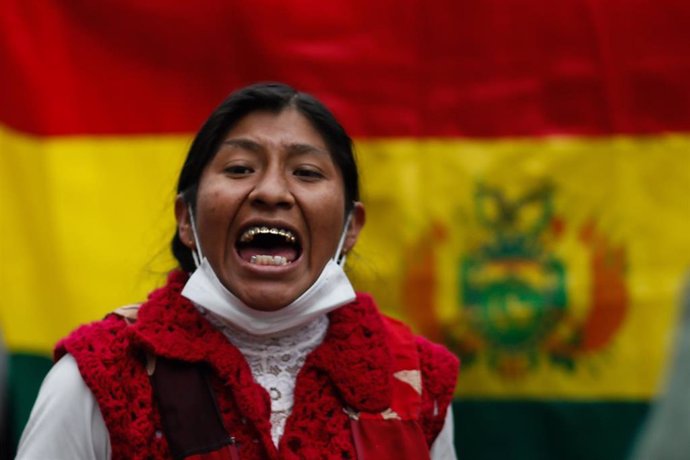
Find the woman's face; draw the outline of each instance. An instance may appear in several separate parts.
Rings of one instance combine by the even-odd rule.
[[[200,179],[196,202],[195,221],[202,250],[221,282],[247,305],[258,310],[273,311],[288,305],[315,282],[329,259],[333,257],[345,222],[345,204],[343,179],[329,152],[325,141],[305,117],[293,109],[286,109],[279,113],[254,112],[241,119],[226,135],[216,155],[205,168]],[[179,197],[176,206],[176,215],[182,240],[190,249],[194,246],[187,206]],[[345,251],[353,246],[364,222],[364,209],[360,203],[356,203],[345,244]]]

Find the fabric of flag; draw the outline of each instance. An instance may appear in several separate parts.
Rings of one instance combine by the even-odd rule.
[[[690,4],[682,0],[537,0],[273,1],[142,2],[131,0],[25,2],[6,0],[0,16],[0,283],[3,293],[0,323],[10,354],[10,397],[14,443],[25,421],[55,342],[81,323],[96,320],[117,307],[140,300],[176,265],[167,247],[174,230],[173,202],[176,177],[192,138],[212,109],[232,90],[256,81],[283,81],[324,100],[355,139],[368,222],[347,267],[357,289],[373,292],[382,309],[459,354],[463,362],[455,406],[456,445],[461,459],[624,459],[661,384],[674,331],[681,283],[690,265]]]

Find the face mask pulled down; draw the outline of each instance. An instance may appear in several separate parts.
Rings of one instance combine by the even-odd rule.
[[[207,259],[200,253],[194,254],[197,267],[182,291],[182,295],[198,305],[212,312],[248,333],[259,336],[272,335],[307,323],[354,300],[356,296],[349,280],[341,267],[345,257],[341,254],[346,232],[350,221],[349,215],[336,252],[336,256],[328,261],[318,278],[307,290],[290,304],[276,311],[262,311],[251,308],[231,292],[221,283]],[[194,221],[192,216],[192,229],[196,243],[196,247],[200,248]]]

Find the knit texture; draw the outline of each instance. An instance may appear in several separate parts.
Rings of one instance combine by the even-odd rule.
[[[359,293],[355,301],[329,314],[330,325],[324,341],[307,358],[296,380],[293,409],[277,449],[271,440],[269,395],[253,378],[250,368],[239,350],[230,343],[222,333],[210,324],[180,292],[188,276],[177,270],[170,275],[166,286],[153,292],[139,310],[137,322],[130,326],[118,316],[112,315],[101,321],[80,327],[56,346],[55,359],[69,352],[75,357],[84,380],[97,400],[110,435],[113,459],[169,458],[167,442],[161,434],[160,418],[152,398],[151,387],[145,370],[146,354],[193,362],[205,362],[212,368],[212,382],[226,429],[237,439],[241,459],[356,459],[351,436],[349,420],[342,408],[347,407],[360,412],[380,412],[389,407],[392,381],[391,369],[392,357],[386,341],[385,319],[378,311],[369,295]],[[457,359],[442,347],[417,338],[423,381],[421,425],[428,444],[432,443],[443,425],[445,414],[452,397],[458,366]]]

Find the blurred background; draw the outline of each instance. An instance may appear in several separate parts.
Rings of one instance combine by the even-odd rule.
[[[280,80],[324,100],[355,139],[368,222],[348,268],[357,289],[372,292],[385,312],[411,323],[418,332],[447,345],[463,362],[454,405],[457,450],[462,459],[625,459],[665,382],[679,313],[681,285],[690,263],[690,4],[684,0],[336,0],[171,2],[162,0],[38,1],[4,0],[0,19],[0,322],[5,352],[0,352],[0,404],[5,400],[3,454],[9,458],[28,416],[56,341],[80,324],[98,319],[117,307],[140,300],[176,265],[167,247],[174,230],[173,205],[176,176],[193,135],[211,111],[230,91],[255,81]]]

